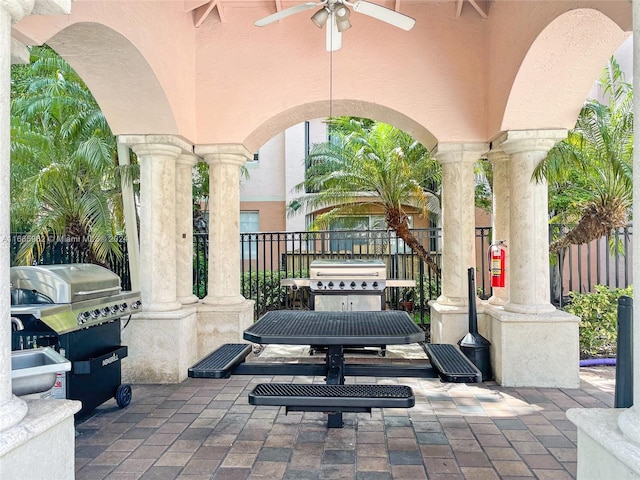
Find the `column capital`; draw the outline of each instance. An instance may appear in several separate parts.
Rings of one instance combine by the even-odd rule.
[[[144,151],[151,149],[155,146],[162,148],[163,146],[172,147],[180,153],[193,154],[193,145],[181,138],[173,135],[118,135],[118,142],[124,144],[125,144],[131,148],[137,153],[137,149]],[[145,145],[148,148],[145,150]]]
[[[466,161],[469,162],[474,163],[489,150],[489,145],[486,143],[438,143],[434,157],[441,163]]]
[[[548,152],[557,142],[566,138],[568,131],[565,129],[550,129],[546,130],[515,130],[503,132],[494,139],[491,143],[509,155],[537,151]]]
[[[248,160],[254,156],[243,144],[212,144],[208,145],[197,145],[194,150],[196,154],[203,158],[209,165],[218,164],[232,164],[240,167]]]
[[[30,15],[54,15],[69,14],[71,9],[71,0],[0,0],[0,8],[6,11],[10,16],[13,23],[15,23]]]
[[[197,155],[190,153],[184,153],[179,155],[176,161],[177,166],[183,166],[191,168],[196,165],[199,159]]]
[[[501,148],[493,149],[487,153],[487,157],[490,162],[494,164],[498,163],[507,162],[510,158],[508,154],[504,152]]]

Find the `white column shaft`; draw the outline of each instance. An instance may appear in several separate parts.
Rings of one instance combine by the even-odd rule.
[[[240,145],[215,145],[209,146],[197,147],[196,153],[202,156],[209,165],[210,169],[209,227],[208,270],[208,294],[202,302],[214,305],[231,305],[244,302],[245,298],[241,295],[240,272],[240,169],[251,155],[247,149]]]
[[[510,251],[509,247],[510,243],[510,217],[509,213],[510,199],[510,174],[509,157],[503,151],[494,151],[489,153],[488,157],[493,166],[493,180],[492,191],[493,195],[492,208],[492,242],[504,241],[506,245],[506,261],[505,265],[506,279],[504,288],[497,287],[493,287],[493,292],[489,302],[493,304],[504,304],[509,300],[510,276]]]
[[[499,146],[510,156],[509,192],[510,204],[510,243],[509,247],[510,261],[510,299],[504,308],[510,311],[535,314],[554,311],[555,307],[550,302],[549,239],[548,214],[548,194],[546,182],[536,182],[532,180],[533,170],[555,144],[567,135],[565,130],[535,130],[507,132],[502,138]]]
[[[464,305],[468,303],[468,268],[476,266],[475,238],[475,194],[474,165],[486,148],[485,144],[439,144],[437,158],[442,164],[442,292],[437,303],[448,305]]]
[[[181,153],[181,149],[173,145],[153,144],[133,145],[133,150],[137,154],[140,164],[140,241],[141,249],[140,254],[141,292],[144,309],[150,311],[167,311],[179,309],[181,305],[177,302],[176,283],[176,241],[175,237],[176,227],[176,201],[175,197],[176,187],[176,160]]]
[[[192,171],[197,159],[193,154],[183,154],[178,158],[176,168],[176,290],[177,298],[183,305],[195,303],[198,299],[193,293],[193,214]]]
[[[0,6],[0,147],[0,209],[0,237],[2,241],[0,247],[0,356],[6,360],[0,362],[0,408],[12,397],[11,386],[11,357],[10,286],[10,277],[9,273],[10,261],[10,217],[9,213],[10,197],[10,86],[11,15]]]

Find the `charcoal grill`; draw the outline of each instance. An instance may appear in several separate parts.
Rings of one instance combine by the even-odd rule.
[[[12,351],[48,346],[52,347],[71,361],[71,371],[58,374],[58,380],[52,391],[52,396],[82,401],[82,408],[76,415],[82,417],[109,399],[114,398],[122,409],[130,403],[132,393],[130,385],[121,383],[121,360],[128,355],[127,346],[121,345],[121,319],[137,312],[141,305],[139,292],[123,292],[119,276],[104,267],[91,264],[68,264],[12,267],[10,271],[11,291]]]

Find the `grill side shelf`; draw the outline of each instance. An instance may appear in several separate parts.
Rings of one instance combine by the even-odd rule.
[[[115,363],[119,363],[121,359],[126,358],[128,354],[128,346],[121,346],[100,356],[81,361],[74,361],[72,364],[72,368],[71,372],[75,374],[90,374]]]

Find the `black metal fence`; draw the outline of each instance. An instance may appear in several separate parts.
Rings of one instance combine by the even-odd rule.
[[[415,279],[417,288],[387,288],[386,301],[390,308],[404,308],[412,311],[423,322],[428,314],[427,302],[440,295],[440,280],[408,246],[391,232],[376,230],[372,231],[332,230],[333,231],[241,233],[240,241],[241,294],[256,301],[256,317],[269,310],[288,308],[306,308],[309,300],[304,291],[293,292],[288,288],[279,286],[282,278],[307,278],[310,263],[317,258],[370,258],[383,259],[387,265],[387,276],[391,279]],[[571,247],[559,255],[550,255],[551,275],[551,299],[557,305],[562,307],[570,290],[584,293],[592,291],[595,285],[606,285],[612,288],[624,288],[632,284],[632,226],[628,226],[589,244]],[[487,253],[491,240],[491,227],[478,227],[476,231],[476,287],[481,298],[487,298],[492,294],[489,277]],[[200,299],[207,295],[208,234],[194,234],[194,265],[193,274],[194,292]],[[37,260],[37,264],[60,264],[86,261],[70,241],[54,241],[49,243]],[[440,228],[412,229],[413,234],[439,265],[442,241]],[[107,266],[121,277],[124,290],[130,289],[130,277],[127,259],[127,247],[125,238],[117,238],[123,253],[122,258],[109,261]],[[24,234],[12,234],[10,247],[12,262],[24,238]],[[568,227],[552,225],[550,229],[550,240],[564,233]]]

